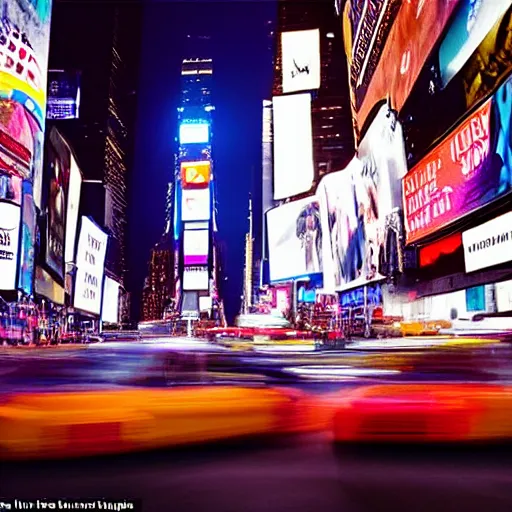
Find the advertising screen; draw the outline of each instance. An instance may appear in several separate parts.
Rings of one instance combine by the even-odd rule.
[[[508,262],[512,260],[512,212],[507,213],[469,230],[463,232],[462,236],[464,249],[465,269],[467,273]]]
[[[321,211],[321,217],[324,236],[324,288],[331,293],[366,284],[402,270],[400,261],[401,241],[403,228],[400,215],[401,197],[400,180],[407,170],[401,125],[387,116],[387,108],[383,107],[370,127],[358,150],[358,157],[354,158],[345,170],[327,175],[321,181],[317,190]]]
[[[181,162],[181,172],[182,188],[202,188],[207,187],[210,181],[211,163],[208,161],[196,161],[192,162]]]
[[[77,252],[77,268],[74,297],[74,307],[79,310],[98,315],[100,314],[103,285],[104,264],[107,246],[108,235],[87,217],[81,217],[81,227]]]
[[[269,254],[270,278],[273,282],[283,280],[292,279],[322,272],[322,244],[323,240],[320,219],[319,205],[315,196],[284,204],[266,212]]]
[[[43,137],[42,132],[36,121],[32,116],[22,105],[11,100],[0,99],[0,163],[3,172],[21,177],[28,180],[40,178],[40,167],[42,163],[42,157],[41,153]]]
[[[101,321],[109,323],[118,323],[119,297],[119,291],[120,287],[119,283],[108,277],[105,277],[103,288],[102,310],[101,317]]]
[[[413,0],[403,2],[391,29],[384,49],[372,79],[368,86],[366,94],[360,106],[354,103],[355,115],[359,129],[362,128],[370,112],[378,102],[390,97],[394,109],[400,111],[408,97],[428,57],[441,35],[459,0]]]
[[[65,230],[67,197],[70,177],[71,153],[69,148],[63,138],[56,129],[52,129],[50,133],[47,154],[47,168],[49,180],[47,233],[46,264],[61,278],[63,278],[64,268]]]
[[[508,80],[497,92],[495,96],[482,105],[410,171],[403,181],[404,209],[408,243],[416,241],[436,231],[465,216],[510,191],[512,184],[511,172],[512,168],[512,144],[510,119],[512,110],[512,80]]]
[[[72,154],[71,155],[70,165],[69,186],[67,204],[66,226],[65,237],[65,251],[64,258],[66,263],[70,263],[74,262],[75,252],[75,244],[79,209],[82,180],[82,174]]]
[[[183,276],[183,291],[205,291],[209,290],[209,274],[207,268],[201,267],[197,267],[195,268],[188,268],[184,269]]]
[[[48,90],[47,111],[46,115],[47,119],[54,120],[76,119],[79,117],[80,97],[80,72],[68,72],[61,70],[50,70],[48,74]]]
[[[461,71],[463,79],[466,97],[466,103],[469,108],[494,91],[512,70],[512,39],[510,35],[512,31],[512,7],[505,13],[495,24]]]
[[[286,32],[281,33],[282,57],[282,87],[283,93],[314,90],[319,88],[321,79],[320,52],[320,32],[317,28],[312,30],[305,30]]]
[[[210,192],[209,187],[205,189],[187,190],[182,190],[182,216],[181,221],[204,221],[210,219]]]
[[[388,36],[401,4],[401,0],[373,0],[369,2],[363,2],[356,0],[351,0],[345,5],[344,24],[344,35],[346,51],[349,68],[351,91],[355,105],[359,108],[363,100],[385,46]]]
[[[0,0],[0,8],[2,15],[0,43],[3,55],[0,61],[0,97],[13,100],[22,105],[34,115],[40,126],[44,126],[46,103],[46,89],[51,10],[51,0],[44,0],[27,2],[22,0]]]
[[[28,182],[24,182],[23,187],[22,227],[21,234],[21,248],[20,267],[18,279],[18,289],[29,295],[33,294],[34,257],[35,234],[36,230],[36,210],[32,194],[32,185]]]
[[[462,0],[454,19],[439,49],[439,62],[441,78],[443,87],[459,72],[496,23],[506,12],[510,5],[510,0]]]
[[[22,196],[22,179],[18,176],[7,174],[3,174],[0,170],[0,201],[8,201],[21,206]]]
[[[17,272],[18,254],[20,228],[21,210],[19,206],[6,202],[0,202],[0,290],[12,291],[17,289],[16,276]]]
[[[44,297],[56,304],[60,305],[64,305],[65,299],[65,288],[57,284],[55,281],[50,275],[50,274],[40,267],[36,265],[35,274],[35,293],[40,296]]]
[[[311,107],[311,95],[307,93],[287,96],[277,96],[273,98],[274,148],[274,200],[287,198],[310,190],[314,179],[314,168],[312,134]]]
[[[209,143],[210,133],[209,123],[185,123],[180,125],[179,130],[179,139],[180,145],[191,144],[205,144]]]
[[[208,261],[209,243],[209,230],[186,230],[184,232],[184,265],[206,265]]]

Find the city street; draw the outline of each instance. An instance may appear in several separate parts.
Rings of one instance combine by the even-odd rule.
[[[509,451],[501,448],[483,450],[472,447],[455,450],[449,447],[437,450],[395,448],[387,450],[374,449],[362,451],[348,450],[336,454],[328,440],[320,436],[308,436],[293,442],[256,442],[99,459],[21,464],[3,464],[0,470],[1,494],[7,498],[83,498],[100,497],[116,499],[141,498],[144,512],[169,510],[222,511],[229,512],[266,510],[280,512],[387,510],[441,511],[450,510],[508,512],[512,506],[512,459]]]

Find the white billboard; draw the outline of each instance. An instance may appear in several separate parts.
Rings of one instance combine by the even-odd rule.
[[[209,245],[209,230],[197,230],[185,229],[184,234],[184,247],[183,251],[184,255],[184,265],[189,266],[206,265],[208,261]]]
[[[183,274],[183,285],[182,287],[184,291],[205,291],[209,290],[209,275],[207,267],[193,267],[191,268],[185,268]]]
[[[282,85],[283,93],[314,90],[320,88],[321,78],[320,47],[320,31],[317,29],[286,32],[281,33],[282,59]]]
[[[273,98],[273,123],[274,145],[274,199],[278,200],[287,198],[309,191],[314,179],[314,168],[311,111],[311,95],[307,93],[287,96],[278,96]]]
[[[75,254],[75,244],[77,228],[81,189],[82,183],[82,174],[72,154],[71,155],[68,198],[66,221],[65,242],[65,262],[70,263],[74,262]]]
[[[74,303],[74,308],[87,312],[98,315],[100,314],[103,285],[104,265],[106,253],[108,237],[100,228],[87,217],[82,217],[81,222],[81,227],[77,252],[77,271],[75,284]]]
[[[318,200],[315,196],[288,203],[268,211],[266,215],[268,239],[270,275],[271,282],[290,280],[322,272],[322,234]]]
[[[119,303],[119,294],[120,284],[114,280],[108,277],[105,277],[103,288],[101,320],[108,323],[118,323]]]
[[[210,219],[210,188],[198,189],[182,190],[182,221],[205,221]]]
[[[16,290],[16,280],[18,256],[20,225],[21,219],[21,207],[7,202],[0,202],[0,290],[5,290],[7,291]]]
[[[206,123],[185,123],[180,125],[179,130],[179,140],[181,145],[188,144],[205,144],[209,143],[209,125]]]
[[[464,249],[465,267],[467,273],[471,272],[508,262],[512,260],[512,212],[509,212],[481,225],[463,232],[462,236]]]

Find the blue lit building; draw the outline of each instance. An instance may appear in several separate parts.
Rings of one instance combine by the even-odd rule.
[[[174,246],[174,298],[182,317],[212,319],[223,319],[222,304],[217,290],[218,260],[216,239],[214,163],[212,149],[212,142],[214,138],[214,108],[211,98],[213,71],[213,63],[211,58],[195,56],[183,60],[181,72],[181,95],[177,118],[177,129],[178,147],[175,158],[175,171],[174,182],[168,186],[166,233],[173,232]]]

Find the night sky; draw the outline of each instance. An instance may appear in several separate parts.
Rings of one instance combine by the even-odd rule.
[[[148,271],[148,261],[151,247],[159,240],[164,228],[166,186],[173,172],[173,154],[175,150],[176,110],[179,99],[181,59],[185,57],[186,34],[206,34],[211,36],[211,56],[214,62],[214,84],[212,93],[215,106],[215,138],[213,142],[218,209],[219,236],[226,250],[224,256],[224,266],[227,278],[224,298],[228,321],[239,312],[244,256],[244,237],[248,228],[247,213],[249,192],[252,192],[255,205],[256,235],[261,228],[261,190],[256,184],[261,181],[261,132],[262,100],[270,96],[272,77],[272,55],[269,49],[267,20],[276,20],[277,6],[274,1],[250,2],[237,0],[229,2],[185,2],[147,3],[144,14],[136,136],[135,163],[132,190],[128,248],[129,286],[133,293],[132,311],[138,318],[143,283]]]

